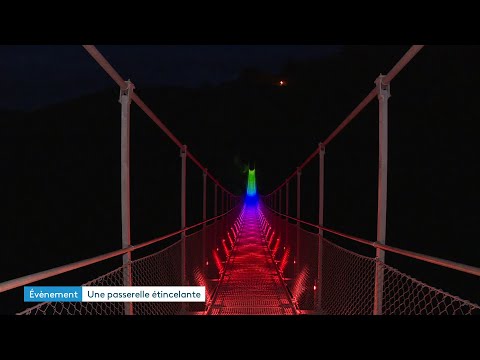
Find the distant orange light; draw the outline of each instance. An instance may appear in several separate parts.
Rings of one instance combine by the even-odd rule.
[[[279,82],[280,86],[284,86],[285,84],[286,83],[282,80]]]

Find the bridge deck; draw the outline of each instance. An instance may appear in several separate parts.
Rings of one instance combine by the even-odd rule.
[[[225,270],[225,274],[219,286],[215,300],[211,308],[211,315],[295,315],[295,310],[291,303],[261,234],[259,215],[255,207],[248,207],[244,216],[244,222],[231,256]]]

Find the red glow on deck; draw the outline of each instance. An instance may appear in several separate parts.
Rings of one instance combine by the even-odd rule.
[[[308,270],[305,266],[297,276],[292,288],[292,294],[297,301],[300,299],[307,289]]]
[[[268,228],[268,232],[270,229],[270,227],[267,221],[265,221],[264,224],[262,231],[262,233],[264,233],[265,234],[267,230],[267,226]]]
[[[284,252],[280,262],[279,269],[282,274],[284,272],[286,267],[288,264],[290,252],[290,248],[287,248]],[[285,247],[284,248],[285,250]]]
[[[277,238],[272,253],[273,258],[275,258],[276,255],[280,246],[281,240],[280,242],[280,238]]]
[[[215,264],[216,267],[219,273],[222,273],[223,271],[223,264],[218,254],[218,249],[217,247],[217,251],[213,251],[213,256]]]
[[[269,233],[271,229],[270,225],[265,235],[266,240],[269,236]]]
[[[271,235],[270,240],[268,242],[268,248],[271,248],[271,244],[274,238],[275,232],[274,230]]]
[[[225,239],[222,239],[222,244],[224,251],[226,255],[227,258],[230,254],[230,251],[226,243]]]
[[[230,245],[231,250],[234,246],[234,242],[231,237],[230,233],[228,233],[228,237],[230,244]]]

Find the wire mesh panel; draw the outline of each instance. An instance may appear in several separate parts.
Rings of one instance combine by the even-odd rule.
[[[218,226],[216,221],[205,228],[206,236],[206,257],[205,261],[206,267],[206,275],[208,279],[216,279],[223,270],[223,265],[216,251],[217,245],[217,238]]]
[[[124,303],[110,302],[101,303],[99,302],[44,302],[21,312],[17,315],[121,315],[125,313],[125,307]],[[84,284],[83,286],[123,286],[123,271],[125,267],[122,266],[106,274]]]
[[[297,225],[286,221],[287,228],[286,235],[286,252],[288,252],[288,257],[280,263],[280,267],[283,269],[283,273],[285,278],[293,278],[295,270],[296,264],[296,259],[297,237]]]
[[[383,302],[382,313],[386,315],[461,315],[480,314],[480,306],[467,301],[436,288],[432,287],[385,264],[381,263],[383,271]]]
[[[132,281],[132,286],[176,286],[181,285],[180,272],[180,242],[177,243],[154,254],[136,260],[131,263]],[[125,303],[121,302],[46,302],[25,310],[20,315],[116,315],[121,315],[125,313]],[[157,302],[135,302],[133,305],[134,314],[175,314],[179,312],[181,303]],[[83,286],[123,286],[123,271],[126,266],[122,266],[98,278],[83,284]]]
[[[206,286],[206,296],[208,298],[207,283],[205,274],[204,259],[204,245],[206,238],[204,238],[206,231],[201,230],[186,237],[186,259],[189,259],[186,263],[186,275],[187,285],[192,286]],[[189,303],[188,310],[191,311],[205,311],[205,303],[197,303],[193,302]]]
[[[292,288],[292,293],[298,305],[301,310],[313,310],[315,306],[315,298],[317,290],[316,286],[318,269],[318,246],[319,238],[318,234],[314,234],[296,226],[295,227],[298,232],[298,259],[296,260],[297,272]]]
[[[181,260],[181,244],[178,242],[169,247],[152,255],[136,260],[132,262],[132,286],[178,286],[182,285],[180,268]],[[151,315],[172,315],[178,313],[181,308],[181,303],[167,302],[134,302],[133,305],[134,314]]]
[[[365,315],[373,313],[374,295],[375,260],[355,253],[336,245],[323,238],[323,250],[322,283],[320,303],[321,311],[333,315]]]

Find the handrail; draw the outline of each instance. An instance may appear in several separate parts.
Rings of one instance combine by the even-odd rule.
[[[121,76],[98,50],[94,45],[82,45],[84,48],[115,82],[122,89],[126,89],[127,85]],[[184,146],[180,141],[154,113],[140,98],[133,90],[130,97],[145,113],[154,122],[180,149]],[[187,155],[203,172],[207,173],[207,176],[224,191],[233,196],[237,196],[232,193],[222,186],[218,180],[214,178],[202,164],[187,150]]]
[[[137,245],[131,245],[130,247],[113,251],[87,259],[64,265],[32,274],[10,280],[0,283],[0,293],[38,281],[81,268],[118,256],[137,250],[172,237],[200,226],[208,222],[227,215],[228,214],[242,204],[238,204],[237,206],[222,214],[185,228],[163,236],[145,242]]]
[[[295,221],[314,227],[345,238],[364,244],[371,246],[374,246],[375,242],[374,242],[351,235],[337,231],[332,229],[305,221],[276,211],[266,206],[269,211],[271,211],[276,214]]]
[[[325,148],[349,123],[373,100],[378,93],[378,89],[376,86],[355,108],[340,124],[322,143]],[[383,83],[387,84],[393,80],[398,74],[413,58],[425,45],[413,45],[394,66],[383,79]],[[307,159],[281,184],[274,190],[267,195],[268,196],[276,192],[292,178],[316,156],[319,152],[318,146],[315,151],[307,157]]]
[[[319,229],[341,236],[345,238],[377,248],[411,258],[430,263],[455,270],[465,273],[468,273],[480,277],[480,268],[440,258],[419,253],[394,247],[376,242],[369,241],[364,239],[343,233],[315,224],[280,213],[266,206],[265,207],[270,211],[280,216],[300,222],[313,227]]]
[[[383,79],[383,83],[385,84],[389,84],[398,74],[413,58],[424,46],[425,45],[413,45],[404,55],[394,66],[390,71]]]
[[[378,93],[378,89],[374,87],[370,92],[360,103],[340,124],[327,138],[323,143],[325,146],[331,142],[353,119],[373,100]]]

